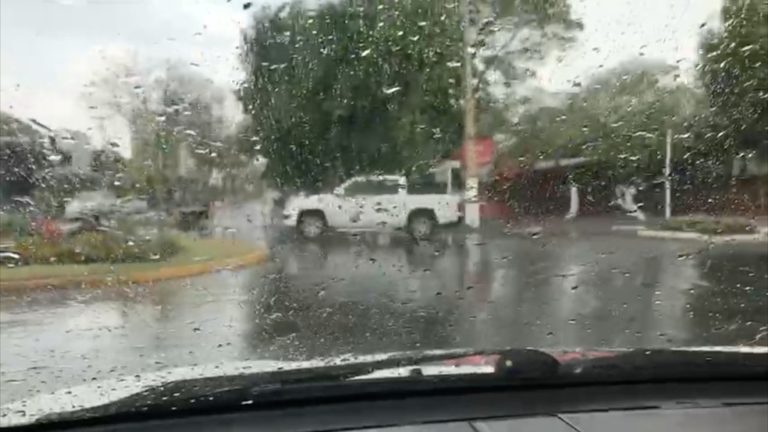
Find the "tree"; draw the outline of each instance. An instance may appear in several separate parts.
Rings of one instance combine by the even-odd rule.
[[[537,75],[536,68],[552,54],[560,51],[574,41],[576,33],[583,28],[581,22],[572,18],[569,2],[565,0],[503,0],[496,3],[496,13],[481,24],[475,45],[476,53],[474,65],[477,70],[474,84],[479,97],[480,107],[480,134],[491,134],[510,125],[510,120],[529,108],[531,85]],[[479,3],[473,0],[471,4]]]
[[[5,140],[10,140],[33,143],[44,143],[47,141],[47,137],[38,130],[28,123],[19,119],[8,113],[0,111],[0,136]]]
[[[314,189],[359,173],[404,171],[442,156],[460,145],[463,126],[462,105],[462,70],[464,47],[459,3],[428,0],[345,0],[308,9],[297,3],[255,15],[252,28],[243,35],[243,64],[247,76],[239,90],[244,110],[251,118],[253,142],[245,143],[244,151],[263,154],[269,161],[267,172],[278,185]],[[532,70],[524,66],[544,57],[555,34],[561,35],[575,27],[566,0],[505,0],[493,18],[479,20],[485,13],[473,11],[469,24],[477,28],[477,38],[471,49],[475,54],[474,62],[477,91],[483,101],[490,101],[490,93],[481,91],[503,77],[514,79]],[[490,4],[471,2],[487,10]]]
[[[92,152],[91,167],[91,171],[98,174],[103,175],[114,176],[125,169],[125,159],[117,152],[110,149],[99,149]]]
[[[84,96],[92,107],[122,118],[129,124],[131,132],[131,157],[127,164],[128,181],[139,193],[151,195],[162,200],[169,198],[174,188],[182,184],[181,179],[206,183],[218,161],[218,157],[226,137],[231,133],[229,125],[225,118],[225,92],[204,76],[187,65],[175,61],[153,67],[141,66],[134,57],[119,57],[106,61],[110,66],[88,84],[89,90]]]
[[[512,151],[516,157],[555,159],[573,157],[586,157],[605,167],[602,173],[618,181],[652,179],[661,175],[665,156],[665,131],[671,128],[677,136],[676,141],[686,150],[673,153],[676,158],[682,158],[694,143],[692,138],[699,114],[704,111],[701,95],[695,89],[674,82],[675,69],[662,64],[628,63],[596,77],[587,84],[581,92],[570,95],[564,105],[559,107],[545,107],[522,116],[514,130],[515,144]]]
[[[51,163],[48,158],[48,154],[38,143],[30,143],[10,139],[0,141],[0,187],[2,196],[29,195],[35,187],[45,184],[50,173]]]
[[[0,197],[19,195],[30,195],[34,188],[46,184],[55,162],[65,159],[64,155],[50,146],[51,142],[49,138],[28,123],[4,112],[0,112]]]
[[[712,148],[724,151],[731,155],[743,151],[757,151],[763,158],[768,157],[768,67],[766,63],[768,56],[768,4],[763,0],[726,0],[722,8],[722,32],[710,33],[701,45],[700,75],[712,109],[707,132],[707,138]]]
[[[399,172],[416,163],[438,157],[457,145],[461,137],[460,79],[462,45],[457,5],[427,0],[377,1],[344,0],[339,3],[328,3],[310,11],[297,3],[255,16],[252,29],[243,35],[243,62],[247,75],[239,90],[245,112],[252,117],[252,139],[244,150],[262,154],[269,160],[267,172],[280,186],[316,188],[362,172]]]

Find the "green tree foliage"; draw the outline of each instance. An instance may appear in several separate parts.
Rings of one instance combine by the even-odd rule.
[[[106,117],[115,116],[123,118],[129,125],[131,132],[131,158],[127,161],[125,185],[132,187],[134,193],[145,194],[159,201],[167,200],[180,185],[194,184],[207,184],[213,170],[221,160],[220,155],[230,133],[228,122],[224,118],[225,92],[204,76],[189,66],[178,62],[171,62],[155,67],[144,67],[132,59],[118,58],[106,60],[110,66],[89,83],[88,91],[84,96],[94,110],[100,110]]]
[[[100,175],[113,177],[117,174],[125,170],[125,159],[120,154],[113,150],[109,149],[98,149],[93,152],[90,167],[91,171]]]
[[[48,158],[48,154],[39,143],[24,142],[13,140],[2,140],[0,144],[0,187],[0,195],[4,196],[23,195],[29,195],[34,188],[45,184],[50,174],[51,163]]]
[[[278,9],[272,13],[257,14],[251,30],[245,34],[243,61],[248,76],[239,89],[244,109],[252,118],[252,141],[245,141],[246,150],[259,152],[269,160],[268,173],[281,186],[315,188],[361,172],[396,172],[418,162],[438,157],[460,143],[462,118],[460,105],[461,89],[462,37],[457,3],[427,0],[367,1],[344,0],[309,10],[296,3]]]
[[[509,126],[509,120],[526,109],[530,98],[526,91],[537,76],[537,69],[549,56],[562,50],[571,44],[582,27],[581,22],[573,18],[568,0],[502,0],[494,3],[497,10],[493,18],[484,20],[475,43],[477,49],[474,64],[476,68],[475,80],[480,108],[480,134],[491,134]],[[471,5],[487,0],[472,0]]]
[[[515,156],[536,159],[551,159],[575,157],[589,158],[610,170],[607,174],[619,180],[642,177],[656,177],[661,174],[665,156],[666,129],[674,130],[676,146],[681,149],[692,145],[692,132],[702,105],[701,96],[693,88],[674,83],[674,70],[663,65],[627,64],[597,77],[585,86],[581,92],[570,95],[563,106],[542,108],[522,116],[514,131],[515,143],[513,150]],[[679,159],[685,156],[685,152],[678,151],[673,155]]]
[[[700,68],[701,78],[707,93],[712,111],[707,132],[707,138],[714,146],[732,153],[758,150],[763,157],[768,157],[768,3],[764,0],[725,0],[721,13],[723,26],[721,32],[709,34],[703,42]]]
[[[21,120],[8,113],[0,111],[0,136],[4,139],[12,139],[16,141],[35,142],[45,141],[46,137],[28,123]]]
[[[0,112],[0,197],[7,197],[15,195],[29,195],[35,187],[42,185],[46,183],[53,165],[52,160],[60,159],[50,149],[46,148],[49,139],[27,123],[5,112]]]
[[[310,9],[296,3],[256,14],[252,28],[244,34],[242,59],[247,76],[239,90],[244,110],[251,118],[251,139],[241,142],[245,153],[258,153],[268,158],[267,174],[281,186],[315,189],[358,173],[397,172],[440,157],[460,145],[463,130],[462,91],[462,70],[464,47],[460,2],[436,0],[344,0]],[[476,95],[488,105],[500,88],[511,88],[513,82],[531,78],[532,63],[541,60],[552,47],[564,42],[579,24],[570,19],[570,10],[565,0],[505,0],[497,4],[471,1],[469,25],[474,29],[475,41],[470,48],[474,59]],[[500,116],[489,110],[481,115],[480,124],[497,124],[490,119]]]

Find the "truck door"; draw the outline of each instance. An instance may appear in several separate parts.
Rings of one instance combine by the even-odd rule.
[[[364,196],[361,217],[361,228],[368,229],[376,229],[387,230],[397,228],[403,225],[402,221],[404,212],[405,196],[405,185],[404,180],[396,177],[386,177],[382,178],[369,178],[368,187]]]

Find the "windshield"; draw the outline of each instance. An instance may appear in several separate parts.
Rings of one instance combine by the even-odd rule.
[[[679,348],[751,349],[768,347],[768,30],[767,3],[753,0],[320,0],[200,1],[2,0],[0,11],[0,406],[86,385],[97,399],[128,384],[158,384],[169,380],[303,365],[319,373],[330,363],[391,354],[531,347],[543,350],[601,350]]]

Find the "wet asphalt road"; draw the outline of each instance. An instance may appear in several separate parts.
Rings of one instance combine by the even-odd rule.
[[[444,236],[433,244],[416,244],[402,235],[332,236],[316,242],[289,239],[273,248],[273,261],[263,266],[146,286],[103,289],[55,289],[0,295],[0,402],[4,403],[39,393],[124,374],[232,360],[263,359],[297,360],[328,356],[439,348],[558,347],[661,347],[768,343],[765,334],[768,323],[768,249],[765,244],[718,245],[639,238],[622,232],[608,235],[498,235],[482,237]],[[254,242],[270,236],[270,232],[252,235]]]

